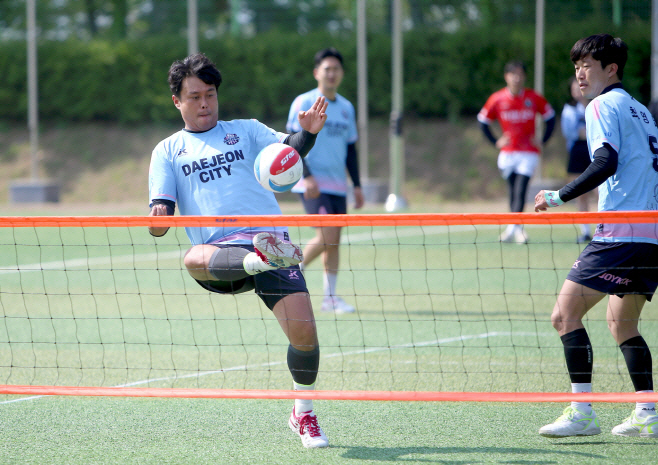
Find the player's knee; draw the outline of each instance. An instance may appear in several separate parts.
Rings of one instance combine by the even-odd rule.
[[[553,327],[559,332],[563,330],[564,326],[564,319],[561,311],[556,307],[553,311],[551,315],[551,322]]]
[[[290,334],[290,342],[292,346],[299,350],[306,351],[312,350],[317,347],[317,336],[315,324],[311,322],[304,322],[296,326],[294,333]]]
[[[184,264],[188,271],[192,276],[196,276],[201,274],[205,274],[207,266],[204,259],[204,254],[199,252],[196,247],[191,248],[193,249],[188,250],[184,258]]]

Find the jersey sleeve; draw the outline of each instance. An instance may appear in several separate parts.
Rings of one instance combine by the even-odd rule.
[[[536,93],[534,94],[535,98],[537,110],[542,116],[543,120],[545,121],[555,116],[555,111],[547,100],[542,96]]]
[[[579,131],[578,116],[575,105],[565,105],[561,114],[561,128],[563,136],[569,141],[573,141],[578,140],[579,136]]]
[[[350,118],[348,135],[347,140],[348,145],[356,143],[358,139],[358,132],[356,120],[356,116],[354,106],[350,103],[349,108],[350,106]]]
[[[161,199],[176,202],[177,198],[177,193],[176,182],[171,159],[164,144],[160,143],[153,151],[149,171],[149,204],[152,200]]]
[[[590,153],[594,153],[606,143],[610,145],[615,150],[619,153],[620,147],[620,135],[619,116],[614,108],[610,106],[609,102],[599,99],[595,99],[586,107],[586,127],[587,137]]]
[[[265,147],[274,143],[282,143],[288,136],[288,134],[279,132],[254,119],[250,120],[251,124],[250,132],[252,136],[254,143],[257,148],[256,154]]]
[[[477,116],[477,120],[481,123],[490,124],[498,118],[496,101],[497,103],[497,93],[493,93],[488,99],[483,107],[480,111]]]

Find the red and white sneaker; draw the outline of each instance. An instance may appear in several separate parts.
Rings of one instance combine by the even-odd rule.
[[[253,244],[256,252],[263,261],[270,266],[278,268],[284,268],[296,265],[303,261],[303,254],[301,248],[289,242],[281,240],[271,233],[264,232],[258,234],[253,237]]]
[[[318,424],[317,417],[313,411],[307,412],[303,412],[300,416],[296,416],[294,406],[289,421],[289,426],[291,430],[300,436],[304,447],[309,448],[317,448],[328,447],[329,445],[328,439]]]

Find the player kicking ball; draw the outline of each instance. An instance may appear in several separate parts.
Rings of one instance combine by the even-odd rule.
[[[203,54],[195,54],[172,64],[168,78],[174,104],[179,111],[185,124],[184,128],[158,144],[152,154],[149,176],[150,216],[173,215],[177,203],[182,215],[228,216],[282,214],[273,193],[263,188],[254,177],[254,162],[260,150],[274,143],[285,143],[295,148],[303,158],[312,147],[317,134],[325,125],[327,104],[323,98],[318,98],[309,110],[299,113],[301,131],[291,135],[274,131],[256,120],[218,121],[217,91],[222,79],[217,67]],[[298,265],[304,259],[301,249],[288,241],[288,230],[284,227],[240,227],[223,224],[217,227],[187,227],[186,232],[193,246],[185,253],[184,262],[189,274],[204,288],[217,294],[236,294],[253,290],[273,313],[289,341],[287,361],[295,390],[313,390],[318,372],[320,355],[316,325],[307,287]],[[328,439],[318,424],[312,400],[295,399],[289,425],[307,448],[328,447]],[[148,232],[157,237],[166,234],[168,227],[150,227]]]
[[[559,294],[551,316],[552,323],[562,341],[573,393],[589,393],[592,389],[593,350],[582,319],[592,307],[609,294],[606,318],[611,333],[623,354],[635,391],[639,393],[653,393],[652,359],[650,350],[637,328],[644,304],[651,299],[658,285],[658,229],[655,224],[598,224],[594,238],[582,252],[572,267]],[[586,109],[586,131],[591,163],[582,175],[558,191],[540,191],[535,198],[535,212],[558,206],[599,186],[599,211],[658,210],[658,129],[649,111],[626,92],[621,83],[627,58],[627,46],[622,40],[603,33],[578,40],[570,52],[580,90],[585,98],[593,99]],[[597,435],[602,431],[590,402],[573,402],[556,421],[539,429],[539,435],[554,438]],[[654,402],[638,402],[630,416],[622,423],[612,429],[612,435],[658,438],[658,420]]]

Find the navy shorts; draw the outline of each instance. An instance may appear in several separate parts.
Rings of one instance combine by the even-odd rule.
[[[314,199],[305,199],[302,193],[300,196],[305,210],[307,214],[347,214],[347,198],[343,196],[321,193],[320,196]]]
[[[658,245],[646,243],[611,243],[591,242],[582,252],[570,271],[567,277],[571,281],[601,292],[622,297],[627,294],[644,294],[649,302],[658,287]]]
[[[221,294],[238,294],[253,290],[261,299],[270,310],[283,298],[288,295],[299,293],[309,293],[303,276],[297,264],[296,266],[268,271],[249,276],[235,281],[202,281],[196,280],[199,285],[209,291]],[[254,251],[253,246],[245,245],[241,245],[241,247]]]

